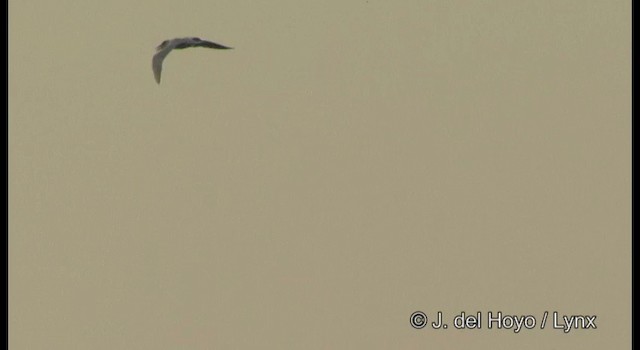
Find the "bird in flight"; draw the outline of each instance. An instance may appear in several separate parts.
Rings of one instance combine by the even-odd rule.
[[[186,38],[177,38],[163,41],[160,45],[156,47],[156,53],[153,57],[152,62],[152,67],[155,79],[158,84],[160,84],[161,78],[162,64],[166,56],[174,49],[183,49],[193,47],[201,47],[217,49],[230,49],[232,48],[209,41],[203,40],[197,37],[188,37]]]

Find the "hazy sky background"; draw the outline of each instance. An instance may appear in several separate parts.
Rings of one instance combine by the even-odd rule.
[[[428,348],[583,349],[628,348],[630,341],[630,152],[631,50],[630,1],[293,1],[11,1],[9,5],[9,343],[10,349],[391,349]],[[420,309],[430,315],[442,310],[448,323],[459,313],[494,312],[541,317],[544,311],[597,316],[598,330],[522,330],[463,330],[412,329],[409,314]],[[161,86],[155,83],[150,63],[155,47],[164,39],[194,35],[235,48],[225,51],[198,48],[172,52],[165,61]]]

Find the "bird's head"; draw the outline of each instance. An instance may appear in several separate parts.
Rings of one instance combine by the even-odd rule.
[[[165,47],[166,47],[170,40],[167,40],[163,41],[160,45],[159,44],[156,48],[157,51],[163,49]]]

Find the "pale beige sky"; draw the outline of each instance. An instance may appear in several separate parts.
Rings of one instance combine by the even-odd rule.
[[[630,160],[631,42],[629,1],[312,1],[285,1],[193,1],[9,2],[9,345],[11,349],[157,349],[264,348],[268,349],[543,348],[582,349],[628,348],[630,341]],[[535,316],[540,323],[544,311],[597,316],[598,328],[565,333],[551,328],[520,331],[480,329],[416,330],[409,325],[409,315],[419,309],[431,317],[440,310],[449,324],[457,313],[495,312]],[[157,86],[150,67],[155,46],[167,38],[197,36],[234,47],[228,51],[193,49],[171,52],[164,64],[162,84]]]

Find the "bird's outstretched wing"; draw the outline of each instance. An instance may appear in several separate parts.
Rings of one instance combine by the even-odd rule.
[[[161,80],[161,76],[162,66],[164,60],[171,50],[172,49],[164,49],[166,50],[161,50],[154,55],[152,59],[152,67],[155,79],[158,84],[159,84]]]
[[[194,47],[203,47],[217,49],[230,49],[232,48],[223,45],[208,41],[197,38],[184,38],[179,41],[175,46],[176,49],[182,49]]]
[[[208,41],[201,41],[201,42],[194,45],[194,46],[198,46],[203,47],[217,49],[231,49],[233,48],[229,47],[223,45]]]

